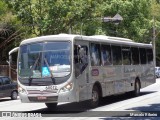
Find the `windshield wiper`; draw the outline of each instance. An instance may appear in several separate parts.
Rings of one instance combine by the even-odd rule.
[[[55,86],[55,80],[53,76],[52,72],[49,66],[48,62],[46,58],[44,58],[44,60],[50,72],[52,81]]]
[[[29,78],[29,86],[31,86],[32,80],[34,78],[30,77],[32,76],[32,73],[35,68],[37,64],[39,59],[40,59],[41,53],[40,53],[34,64],[30,70],[31,70]]]

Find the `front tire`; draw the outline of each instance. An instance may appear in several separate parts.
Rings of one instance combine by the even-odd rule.
[[[45,104],[49,110],[55,110],[57,107],[57,103],[45,103]]]
[[[92,92],[92,99],[90,101],[90,107],[93,108],[97,107],[99,104],[100,97],[99,90],[97,86],[94,86]]]
[[[13,100],[17,100],[18,94],[16,91],[13,91],[11,94],[11,99]]]

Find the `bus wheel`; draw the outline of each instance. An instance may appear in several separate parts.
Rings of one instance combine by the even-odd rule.
[[[135,86],[133,93],[134,91],[134,96],[139,96],[140,94],[140,82],[136,80],[135,84],[134,88]]]
[[[94,86],[92,92],[92,97],[90,101],[90,107],[94,108],[98,106],[100,97],[99,92],[99,88],[98,90],[97,86]]]
[[[45,104],[49,110],[55,110],[57,107],[57,103],[45,103]]]

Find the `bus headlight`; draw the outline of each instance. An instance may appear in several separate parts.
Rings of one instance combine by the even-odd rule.
[[[73,87],[73,83],[68,83],[68,84],[61,88],[60,92],[64,92],[71,91]]]
[[[19,85],[18,86],[18,92],[21,93],[26,93],[26,90],[24,89]]]

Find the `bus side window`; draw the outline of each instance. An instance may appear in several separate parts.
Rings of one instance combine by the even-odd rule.
[[[78,50],[78,45],[74,45],[74,62],[75,64],[79,63],[79,58],[78,53],[79,55]]]
[[[81,65],[82,63],[84,70],[85,68],[88,64],[88,50],[87,46],[81,46],[80,50],[79,51],[80,59]],[[83,71],[83,70],[82,69],[82,71]]]
[[[146,64],[147,62],[146,54],[146,50],[147,49],[143,48],[138,49],[140,50],[140,56],[141,64]]]
[[[122,51],[123,59],[123,65],[131,65],[131,54],[130,47],[122,47]]]
[[[122,65],[122,59],[121,50],[121,46],[113,46],[112,44],[112,49],[113,61],[113,65]]]
[[[104,66],[108,65],[112,65],[111,51],[111,49],[110,45],[103,45],[101,46],[102,52],[101,51],[102,57],[102,63]]]
[[[132,64],[134,65],[138,65],[140,61],[138,60],[140,60],[139,57],[139,49],[135,47],[133,47],[131,48],[132,54]]]
[[[74,48],[74,55],[75,69],[75,76],[78,77],[81,73],[82,75],[83,70],[84,71],[88,64],[88,50],[87,46],[75,45]]]
[[[153,53],[152,49],[147,49],[147,58],[148,64],[153,64]]]
[[[91,65],[94,66],[100,66],[101,64],[101,55],[100,48],[100,44],[97,44],[91,43],[90,49],[91,59]]]

